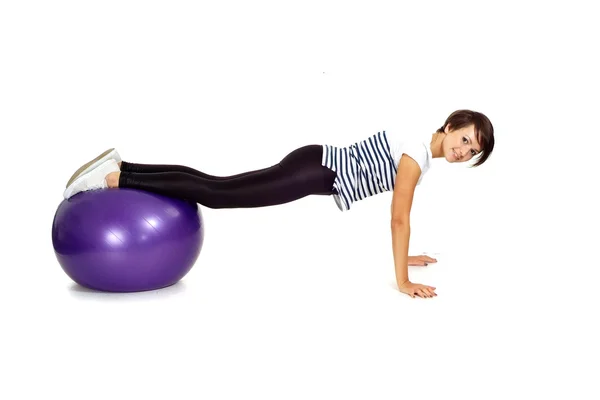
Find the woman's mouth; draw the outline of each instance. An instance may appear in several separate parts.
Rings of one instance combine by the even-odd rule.
[[[453,154],[456,160],[460,159],[459,158],[456,152],[453,150]]]

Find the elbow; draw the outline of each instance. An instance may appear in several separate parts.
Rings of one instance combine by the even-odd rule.
[[[401,227],[405,226],[409,227],[410,225],[410,220],[408,216],[393,216],[391,220],[391,223],[392,227]]]

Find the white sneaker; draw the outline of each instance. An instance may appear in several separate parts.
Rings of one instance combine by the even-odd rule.
[[[118,164],[114,159],[110,159],[88,172],[80,176],[69,186],[67,188],[63,194],[64,199],[68,199],[78,193],[84,191],[94,190],[106,188],[108,187],[106,180],[106,176],[111,173],[120,171]]]
[[[81,166],[72,176],[67,183],[65,187],[68,187],[80,176],[88,172],[97,167],[106,161],[110,159],[114,159],[118,163],[122,161],[122,160],[118,152],[113,148],[107,150],[92,160]]]

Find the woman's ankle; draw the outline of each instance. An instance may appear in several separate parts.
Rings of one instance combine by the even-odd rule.
[[[105,177],[106,181],[109,188],[118,188],[119,186],[120,172],[111,172]]]

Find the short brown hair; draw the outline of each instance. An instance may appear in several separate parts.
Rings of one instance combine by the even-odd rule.
[[[483,114],[479,112],[468,110],[457,110],[450,115],[446,120],[444,124],[437,132],[444,132],[445,128],[448,124],[451,126],[451,130],[456,130],[473,124],[475,129],[475,135],[477,140],[481,146],[481,152],[477,161],[473,166],[474,167],[480,166],[488,159],[492,152],[494,147],[494,129],[490,120]]]

